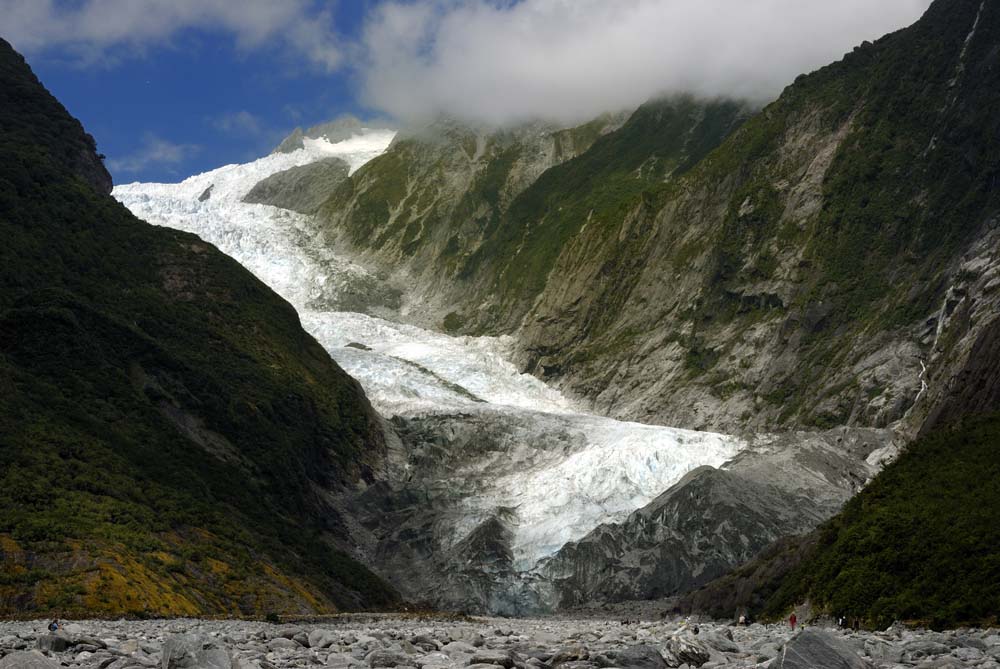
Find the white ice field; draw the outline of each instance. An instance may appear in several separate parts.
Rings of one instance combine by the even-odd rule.
[[[376,409],[386,416],[471,415],[504,424],[503,457],[472,463],[456,463],[455,476],[477,476],[481,481],[477,493],[464,500],[469,516],[454,526],[455,542],[499,505],[517,510],[514,550],[518,568],[525,569],[603,523],[618,521],[648,503],[692,469],[703,465],[720,466],[745,446],[740,440],[724,435],[623,422],[580,412],[562,394],[530,375],[520,374],[507,356],[511,341],[493,337],[454,337],[368,314],[327,309],[347,286],[377,285],[378,279],[363,268],[315,243],[309,217],[267,205],[243,204],[240,199],[260,180],[279,171],[331,156],[340,156],[355,170],[384,151],[394,137],[391,131],[371,130],[338,143],[306,139],[305,148],[288,154],[273,154],[245,165],[229,165],[173,184],[135,183],[116,187],[113,194],[137,216],[151,223],[192,232],[231,255],[297,308],[304,326],[344,369],[360,381]],[[198,198],[210,185],[213,191],[206,201]],[[371,351],[345,346],[350,343],[364,344]]]

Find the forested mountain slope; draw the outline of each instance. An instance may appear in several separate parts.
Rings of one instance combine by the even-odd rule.
[[[0,615],[40,615],[47,611],[186,615],[280,611],[312,612],[388,605],[397,597],[390,588],[347,554],[351,538],[327,499],[329,493],[366,478],[379,466],[385,447],[383,431],[362,390],[301,327],[293,309],[242,267],[193,235],[152,226],[138,220],[109,196],[111,181],[88,134],[44,88],[9,43],[0,44],[0,282]]]
[[[387,152],[358,171],[331,196],[319,214],[331,244],[347,244],[363,257],[417,281],[432,318],[448,331],[496,332],[516,326],[538,292],[566,240],[586,222],[588,210],[598,205],[601,216],[617,216],[620,201],[667,176],[685,171],[749,115],[744,105],[724,102],[706,105],[687,98],[649,103],[630,116],[607,115],[575,128],[563,129],[547,124],[529,124],[507,129],[482,129],[446,119],[401,135]]]
[[[844,60],[800,79],[684,177],[652,201],[639,202],[613,226],[591,226],[572,240],[552,271],[540,300],[523,324],[521,341],[528,367],[570,387],[611,413],[694,426],[743,427],[886,425],[907,415],[919,395],[924,402],[911,417],[914,425],[942,394],[979,328],[996,314],[996,218],[1000,207],[998,18],[996,4],[962,0],[935,3],[918,24],[851,52]]]
[[[685,597],[679,609],[726,618],[745,611],[756,617],[783,618],[797,604],[810,601],[815,612],[856,619],[864,625],[883,628],[896,620],[914,621],[937,628],[995,624],[1000,606],[1000,538],[995,520],[1000,501],[1000,418],[996,413],[970,418],[960,424],[939,428],[914,442],[839,513],[812,533],[775,544],[749,563]]]

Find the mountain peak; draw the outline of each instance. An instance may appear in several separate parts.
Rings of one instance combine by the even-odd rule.
[[[383,120],[375,120],[362,121],[353,115],[345,114],[333,120],[313,126],[305,130],[298,127],[277,146],[272,153],[289,153],[304,148],[304,138],[323,139],[331,143],[337,143],[361,134],[367,130],[394,130],[395,126]]]
[[[71,117],[61,103],[44,88],[23,57],[6,41],[0,38],[0,78],[5,84],[0,90],[0,133],[19,144],[34,146],[44,152],[51,167],[69,168],[76,177],[91,185],[94,189],[103,194],[111,194],[112,179],[96,149],[96,141],[75,118]]]

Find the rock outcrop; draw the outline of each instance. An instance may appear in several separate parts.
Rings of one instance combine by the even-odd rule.
[[[331,157],[274,174],[257,183],[243,198],[243,202],[272,205],[306,214],[314,214],[348,176],[350,166],[342,159]]]
[[[502,216],[515,198],[533,184],[549,167],[564,163],[586,151],[596,140],[624,123],[623,115],[608,115],[576,128],[566,129],[546,124],[531,124],[501,130],[471,126],[445,118],[422,127],[402,131],[385,154],[370,162],[342,184],[320,211],[321,224],[330,244],[348,247],[362,259],[387,268],[418,289],[419,295],[427,324],[460,330],[461,322],[445,318],[453,309],[461,288],[457,275],[470,257],[497,228]]]
[[[827,631],[815,628],[809,628],[796,635],[785,646],[773,665],[777,669],[813,669],[817,667],[832,669],[872,669],[873,665],[864,659],[842,639]]]
[[[917,620],[936,627],[984,624],[1000,605],[1000,581],[997,570],[1000,536],[994,521],[994,510],[1000,507],[1000,495],[995,484],[1000,468],[996,447],[1000,426],[1000,416],[994,413],[984,416],[966,416],[957,424],[939,426],[910,445],[835,516],[808,535],[781,541],[735,571],[684,597],[676,611],[728,616],[744,610],[762,616],[783,617],[795,604],[809,600],[815,609],[854,622],[884,627],[896,620]]]
[[[554,606],[571,607],[592,602],[657,599],[688,591],[731,571],[780,538],[808,531],[834,514],[877,470],[864,460],[893,438],[888,433],[837,430],[821,435],[794,434],[762,440],[719,469],[704,467],[692,472],[645,507],[631,514],[623,523],[601,526],[577,542],[569,543],[535,569],[545,584],[554,590]]]

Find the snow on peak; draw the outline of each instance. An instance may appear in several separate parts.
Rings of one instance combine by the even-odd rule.
[[[196,201],[211,186],[211,194],[202,203],[209,207],[220,201],[238,202],[261,180],[275,173],[330,157],[338,157],[347,162],[352,173],[387,149],[395,136],[396,131],[380,129],[375,130],[363,129],[360,133],[340,142],[332,143],[324,139],[303,138],[304,148],[288,153],[273,153],[249,163],[226,165],[207,172],[189,177],[177,184],[134,183],[117,186],[114,193],[118,199],[140,193],[155,194],[180,200],[192,199]]]
[[[304,152],[325,157],[335,156],[343,159],[349,164],[351,174],[369,161],[385,151],[395,136],[396,131],[383,129],[363,129],[361,134],[356,134],[348,139],[333,143],[323,138],[315,138],[303,137]]]

